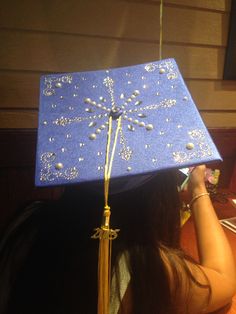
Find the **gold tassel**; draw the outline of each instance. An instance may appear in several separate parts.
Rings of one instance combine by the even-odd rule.
[[[105,239],[101,239],[99,245],[99,257],[98,282],[99,286],[98,289],[98,314],[109,314],[109,299],[110,295],[109,290],[110,292],[109,281],[109,240]]]
[[[114,230],[109,228],[110,210],[109,206],[106,206],[104,210],[104,222],[101,228],[95,228],[95,234],[91,237],[94,239],[99,239],[99,245],[98,268],[98,314],[109,314],[110,289],[110,285],[111,277],[110,279],[111,269],[111,262],[112,242],[118,235],[119,229]]]
[[[160,5],[160,24],[159,39],[159,60],[163,59],[162,58],[162,53],[163,37],[163,0],[161,0]]]
[[[105,203],[103,215],[103,221],[101,227],[95,229],[95,234],[91,237],[94,239],[99,239],[98,273],[98,314],[109,314],[110,294],[110,288],[111,260],[111,253],[112,241],[118,236],[119,229],[110,229],[110,218],[111,212],[108,203],[109,186],[112,167],[118,135],[121,125],[121,117],[119,117],[116,131],[115,136],[111,157],[109,153],[110,149],[111,140],[112,132],[112,117],[110,117],[109,120],[108,136],[107,140],[106,157],[104,175],[104,193]]]
[[[98,269],[98,314],[109,314],[109,310],[110,288],[110,271],[111,245],[111,241],[109,238],[109,228],[103,227],[102,232],[103,230],[102,235],[99,242],[99,246]],[[104,211],[104,216],[107,215],[106,220],[108,220],[108,214],[110,217],[110,209],[106,208]]]

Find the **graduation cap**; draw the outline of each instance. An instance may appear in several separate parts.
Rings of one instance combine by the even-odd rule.
[[[109,225],[110,211],[108,203],[109,182],[115,182],[114,192],[118,186],[118,192],[142,184],[158,171],[174,168],[180,168],[222,160],[203,122],[179,71],[177,64],[172,58],[161,61],[126,67],[96,71],[62,74],[48,75],[41,77],[37,155],[36,168],[36,186],[45,186],[85,183],[104,182],[105,206],[101,228],[97,228],[93,237],[100,239],[99,260],[99,294],[98,313],[105,314],[109,312],[109,278],[110,240],[116,238],[118,230],[112,230]]]
[[[113,123],[112,142],[115,136],[115,128],[120,117],[121,123],[118,133],[115,153],[112,168],[112,179],[129,178],[135,177],[135,182],[142,176],[146,178],[157,171],[172,168],[182,168],[198,164],[207,163],[221,159],[185,85],[176,63],[172,58],[161,61],[127,67],[96,71],[42,76],[40,88],[40,103],[36,171],[36,186],[43,186],[60,185],[99,181],[104,180],[104,168],[106,156],[107,134],[109,127],[109,117],[112,117]]]

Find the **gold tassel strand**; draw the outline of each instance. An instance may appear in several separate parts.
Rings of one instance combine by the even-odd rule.
[[[110,286],[111,262],[111,258],[112,242],[117,236],[119,229],[110,229],[110,217],[111,213],[110,208],[108,204],[109,186],[113,161],[119,132],[121,125],[121,118],[120,116],[117,122],[117,127],[113,147],[110,159],[109,160],[111,142],[112,130],[112,117],[110,117],[109,120],[108,136],[107,141],[106,156],[104,176],[104,195],[105,203],[103,215],[103,221],[101,227],[95,229],[95,234],[91,237],[99,240],[98,272],[98,314],[109,314],[110,292]]]
[[[159,60],[163,59],[162,58],[162,53],[163,37],[163,0],[161,0],[160,5],[160,25],[159,40]]]

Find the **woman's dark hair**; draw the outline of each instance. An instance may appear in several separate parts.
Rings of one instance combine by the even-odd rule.
[[[32,213],[9,235],[7,240],[0,252],[0,277],[5,278],[0,284],[0,309],[2,314],[72,314],[76,313],[89,314],[96,313],[97,305],[97,275],[98,241],[90,238],[94,229],[100,225],[104,202],[103,194],[95,192],[84,186],[71,186],[65,190],[61,200],[44,204],[38,203]],[[126,192],[109,196],[109,202],[112,211],[111,222],[111,227],[120,229],[118,238],[113,241],[112,252],[112,264],[115,275],[120,256],[125,252],[129,254],[128,267],[131,277],[130,285],[133,314],[155,313],[177,313],[170,290],[169,278],[160,252],[164,251],[171,265],[175,270],[175,255],[182,261],[185,257],[180,248],[180,204],[175,171],[168,171],[159,173],[142,186]],[[176,290],[180,281],[177,271],[173,271]],[[183,263],[189,277],[191,280],[191,275]],[[8,288],[4,294],[4,286]],[[119,286],[116,291],[119,295]]]

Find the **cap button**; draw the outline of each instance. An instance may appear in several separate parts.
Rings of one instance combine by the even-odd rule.
[[[115,106],[113,107],[112,108],[110,112],[110,116],[111,116],[113,120],[117,120],[122,114],[123,113],[121,109],[121,108]]]

